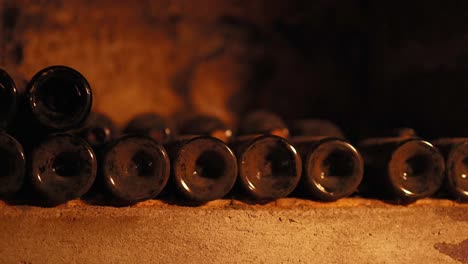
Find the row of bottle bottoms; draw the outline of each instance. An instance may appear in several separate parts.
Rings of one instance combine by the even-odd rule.
[[[236,134],[216,117],[205,115],[194,116],[181,122],[176,129],[161,117],[153,113],[139,114],[120,132],[110,118],[102,114],[90,112],[92,104],[92,91],[86,79],[76,70],[63,66],[52,66],[40,71],[20,88],[5,71],[0,70],[0,152],[0,196],[9,200],[27,200],[54,205],[84,196],[88,199],[120,204],[129,204],[157,197],[175,195],[182,200],[199,204],[225,197],[232,197],[254,201],[268,201],[291,195],[325,201],[333,201],[357,193],[363,196],[375,197],[407,204],[423,197],[442,195],[461,201],[468,201],[468,138],[446,138],[429,142],[420,138],[410,129],[401,130],[398,134],[377,138],[369,138],[358,143],[357,148],[347,141],[340,129],[330,122],[319,120],[301,120],[288,125],[277,115],[263,111],[254,112],[242,120]]]

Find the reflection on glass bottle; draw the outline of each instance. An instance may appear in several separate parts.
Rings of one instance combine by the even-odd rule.
[[[191,202],[199,203],[203,203],[224,197],[232,188],[236,180],[238,170],[236,157],[229,147],[223,142],[216,138],[208,136],[189,136],[185,137],[180,137],[165,146],[171,158],[172,171],[171,176],[171,183],[176,192],[182,197]]]
[[[85,141],[78,137],[71,134],[64,133],[51,135],[34,148],[30,156],[31,160],[30,174],[32,187],[40,196],[44,201],[53,205],[62,203],[80,197],[89,190],[95,180],[97,169],[97,164],[95,155],[91,147]]]
[[[364,140],[359,144],[359,148],[364,158],[366,170],[361,190],[365,194],[369,194],[401,202],[412,202],[418,199],[433,195],[439,188],[443,182],[444,165],[444,161],[442,156],[439,152],[431,143],[415,137],[407,136],[395,136],[397,137],[371,138]]]
[[[169,122],[162,117],[154,113],[144,113],[136,116],[131,120],[128,123],[124,130],[124,133],[131,134],[146,135],[152,138],[160,144],[164,144],[168,142],[172,139],[174,131],[169,124]]]
[[[445,179],[442,191],[447,191],[452,197],[462,202],[468,202],[468,138],[441,138],[431,142],[440,150],[445,159],[446,167]]]
[[[102,187],[105,194],[109,194],[116,202],[126,204],[131,204],[156,197],[162,190],[165,186],[169,178],[170,166],[168,155],[163,147],[150,137],[138,135],[125,135],[115,140],[106,147],[100,159],[100,166],[97,183],[102,185],[96,188],[98,189]]]
[[[20,143],[8,134],[4,132],[0,132],[0,197],[5,198],[11,197],[19,191],[23,184],[25,176],[26,168],[26,164],[25,155],[22,147]]]

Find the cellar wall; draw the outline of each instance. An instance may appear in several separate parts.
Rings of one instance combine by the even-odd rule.
[[[155,111],[165,116],[179,119],[194,113],[211,113],[234,125],[239,117],[251,110],[261,108],[272,110],[288,118],[315,117],[332,119],[342,126],[352,139],[386,128],[405,125],[414,127],[425,137],[467,134],[465,98],[468,94],[466,75],[468,53],[467,20],[468,1],[445,2],[427,1],[423,5],[404,1],[299,1],[236,0],[224,1],[202,0],[113,1],[57,0],[0,0],[0,66],[27,79],[41,68],[53,64],[64,64],[77,68],[90,80],[95,92],[95,110],[109,114],[120,124],[125,124],[134,114],[145,111]]]

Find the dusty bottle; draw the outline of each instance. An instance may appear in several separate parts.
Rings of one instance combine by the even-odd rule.
[[[168,154],[163,147],[150,137],[137,135],[124,135],[106,146],[100,159],[100,165],[97,182],[99,188],[105,188],[100,190],[109,198],[114,202],[124,204],[131,204],[156,197],[162,190],[165,186],[169,178],[170,166]]]
[[[296,147],[301,156],[303,166],[301,179],[296,192],[300,195],[326,201],[334,201],[350,195],[356,191],[363,177],[364,167],[362,157],[355,147],[345,140],[343,133],[339,127],[327,120],[308,119],[306,120],[298,120],[292,123],[291,130],[293,136],[289,139],[290,143]]]
[[[236,138],[232,145],[238,158],[239,173],[237,183],[240,190],[244,192],[249,196],[257,200],[272,200],[288,196],[296,187],[300,179],[302,167],[300,157],[295,148],[284,138],[272,135],[248,135]]]
[[[172,127],[167,120],[160,116],[154,113],[144,113],[136,116],[131,120],[128,123],[123,131],[128,134],[146,135],[154,139],[160,144],[164,144],[168,142],[172,139],[174,132]]]
[[[92,93],[91,88],[87,80],[77,71],[71,68],[64,66],[51,66],[36,73],[27,86],[26,93],[29,108],[34,120],[38,122],[41,126],[54,131],[62,131],[67,130],[81,126],[86,119],[90,111],[92,104]]]
[[[198,115],[193,117],[186,120],[179,126],[178,131],[180,135],[205,135],[217,138],[227,144],[231,139],[233,133],[231,129],[222,121],[218,118],[214,116],[202,115]]]
[[[97,169],[97,164],[95,155],[90,145],[77,136],[65,133],[59,134],[52,134],[34,148],[30,156],[30,182],[34,191],[36,191],[40,199],[49,204],[55,205],[80,197],[89,190],[95,180]]]
[[[443,186],[443,190],[449,193],[454,198],[463,202],[468,202],[468,138],[441,138],[431,142],[437,147],[444,157],[446,166],[445,178]]]
[[[430,143],[414,136],[410,132],[393,137],[371,138],[364,140],[359,143],[359,149],[365,161],[365,174],[363,182],[360,189],[363,194],[371,195],[404,203],[412,202],[418,199],[433,195],[439,188],[442,183],[444,175],[444,161],[442,156],[436,148]]]
[[[171,161],[172,168],[171,173],[171,186],[181,197],[191,202],[198,203],[203,203],[224,197],[232,188],[236,179],[238,170],[236,157],[229,147],[223,142],[213,137],[207,136],[187,136],[178,138],[166,145]]]
[[[350,195],[356,191],[363,178],[364,166],[362,158],[358,151],[348,142],[342,139],[330,137],[294,137],[289,140],[298,150],[301,155],[303,163],[303,173],[298,188],[298,192],[302,195],[325,201],[334,201]]]
[[[16,114],[18,102],[18,92],[16,86],[14,82],[7,72],[1,69],[0,70],[0,130],[7,128],[10,123]]]
[[[238,134],[241,135],[266,134],[279,136],[285,138],[289,138],[289,130],[286,124],[281,117],[271,112],[265,111],[257,111],[249,114],[240,122]]]
[[[18,192],[21,188],[23,184],[25,177],[26,167],[26,163],[25,154],[21,145],[19,142],[5,132],[0,132],[0,197],[5,198],[10,197]]]
[[[345,137],[344,132],[337,125],[332,122],[328,120],[322,119],[301,119],[299,120],[294,120],[288,124],[289,131],[292,137],[299,136],[315,136],[322,137],[322,136],[339,138],[344,139]]]
[[[102,113],[92,112],[89,116],[84,127],[78,130],[78,134],[92,146],[94,150],[102,147],[107,144],[113,140],[117,137],[119,132],[117,127],[110,117]]]

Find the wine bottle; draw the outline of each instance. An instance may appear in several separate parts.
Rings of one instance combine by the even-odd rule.
[[[7,128],[10,123],[13,119],[15,115],[17,110],[18,100],[18,92],[16,86],[14,82],[7,72],[1,69],[0,70],[0,130]]]
[[[343,139],[333,137],[321,136],[298,136],[290,138],[290,143],[297,148],[301,156],[303,166],[301,179],[297,190],[298,194],[324,201],[334,201],[350,195],[356,191],[363,178],[364,170],[364,165],[362,157],[355,147]]]
[[[174,132],[169,122],[162,117],[154,113],[144,113],[136,116],[131,120],[128,123],[123,132],[129,134],[134,134],[145,135],[149,136],[155,140],[160,144],[164,144],[168,142],[172,139]]]
[[[198,115],[193,117],[186,120],[179,126],[178,131],[180,135],[205,135],[217,138],[227,144],[231,139],[233,133],[231,129],[222,121],[218,118],[214,116],[204,115]]]
[[[289,132],[288,128],[286,124],[281,117],[273,113],[266,111],[256,111],[248,114],[246,118],[240,121],[239,129],[238,134],[241,135],[266,134],[279,136],[285,138],[289,138]]]
[[[438,190],[442,183],[444,175],[444,161],[442,156],[439,152],[432,144],[417,137],[405,136],[400,136],[396,137],[372,138],[361,141],[359,145],[359,149],[364,159],[365,165],[365,175],[360,189],[363,194],[378,196],[378,197],[404,203],[409,203],[421,198],[427,197],[432,195]]]
[[[302,196],[310,197],[324,201],[334,201],[350,195],[356,191],[363,177],[364,169],[363,161],[361,156],[354,146],[344,139],[344,134],[338,126],[328,120],[312,119],[305,119],[293,121],[290,127],[292,136],[289,141],[298,149],[303,162],[302,177],[297,189],[297,193]]]
[[[449,193],[455,199],[462,202],[468,202],[468,138],[441,138],[431,142],[439,149],[439,150],[445,158],[446,166],[445,180],[443,186],[443,190]]]
[[[117,127],[110,117],[102,113],[92,112],[88,118],[84,127],[78,130],[78,134],[90,144],[93,148],[95,150],[104,146],[113,140],[117,137],[119,132]]]
[[[89,190],[95,180],[97,169],[97,164],[95,155],[89,144],[77,136],[65,133],[51,134],[43,141],[39,145],[35,147],[30,156],[30,174],[31,184],[34,190],[39,194],[38,198],[48,204],[55,205],[80,197]]]
[[[236,157],[229,147],[223,142],[213,137],[207,136],[189,136],[177,138],[165,146],[171,158],[172,171],[171,176],[171,185],[178,195],[186,200],[195,203],[203,203],[224,197],[232,188],[236,180],[238,170]]]
[[[239,173],[237,183],[237,189],[256,200],[273,200],[279,198],[288,196],[296,187],[300,179],[302,167],[300,157],[295,148],[284,138],[273,135],[247,135],[236,138],[232,144],[232,146],[238,158]]]
[[[328,120],[320,119],[303,119],[299,120],[293,120],[288,126],[291,136],[310,136],[308,137],[316,136],[320,136],[333,137],[343,139],[345,138],[343,131],[337,125],[332,122]]]
[[[25,153],[20,143],[11,136],[4,132],[0,132],[0,197],[7,198],[12,196],[18,192],[21,188],[25,179],[26,165]]]
[[[34,121],[38,123],[43,127],[55,131],[63,131],[76,128],[82,125],[88,116],[92,105],[92,93],[91,88],[87,80],[77,71],[71,68],[64,66],[51,66],[36,73],[27,86],[26,92],[27,94],[27,103]]]
[[[97,183],[103,185],[105,194],[113,198],[115,202],[123,204],[131,204],[156,197],[162,190],[168,181],[170,169],[170,164],[168,155],[163,147],[150,137],[138,135],[125,135],[111,142],[106,148],[100,160],[100,166]]]

